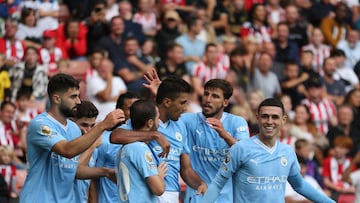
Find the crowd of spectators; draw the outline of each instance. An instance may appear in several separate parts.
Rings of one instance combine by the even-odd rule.
[[[284,103],[289,119],[279,138],[283,142],[292,145],[300,157],[305,160],[306,174],[314,178],[324,191],[335,199],[347,194],[354,195],[355,189],[340,178],[355,155],[360,145],[360,45],[359,32],[360,26],[359,1],[319,0],[136,0],[129,1],[99,0],[70,1],[66,0],[1,0],[0,5],[0,104],[0,146],[9,146],[15,155],[12,163],[19,169],[24,169],[27,125],[32,118],[46,109],[47,98],[46,89],[49,78],[59,72],[72,74],[77,67],[70,69],[69,64],[77,62],[86,67],[81,75],[82,98],[92,101],[102,114],[97,118],[102,120],[105,114],[115,108],[115,102],[120,94],[131,91],[146,97],[150,94],[143,85],[146,81],[143,77],[145,73],[155,69],[162,80],[171,76],[181,77],[192,85],[195,91],[190,101],[189,111],[200,111],[199,99],[203,92],[203,85],[209,80],[215,78],[227,79],[233,86],[234,93],[227,111],[244,117],[248,122],[251,135],[257,134],[259,130],[255,119],[257,106],[264,98],[277,97]],[[10,190],[13,197],[19,192]]]

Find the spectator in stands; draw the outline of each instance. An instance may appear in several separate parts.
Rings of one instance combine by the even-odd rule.
[[[133,37],[125,38],[124,45],[124,56],[121,58],[124,58],[124,61],[122,61],[122,65],[118,67],[115,67],[114,71],[116,75],[120,76],[125,82],[127,86],[128,90],[133,91],[140,94],[143,94],[145,89],[144,90],[143,84],[146,83],[142,76],[153,67],[144,57],[139,57],[138,54],[140,51],[140,47],[137,38]]]
[[[275,29],[277,24],[281,22],[284,22],[286,19],[285,11],[283,7],[281,7],[280,2],[279,0],[270,0],[266,6],[265,5],[267,16],[268,21],[271,26],[271,27]]]
[[[307,73],[309,75],[309,79],[307,80],[311,80],[313,78],[319,78],[320,76],[320,74],[316,71],[315,70],[313,66],[313,61],[314,55],[312,51],[310,50],[302,50],[301,53],[301,64],[300,68],[301,72]]]
[[[38,0],[36,3],[38,15],[39,16],[38,23],[41,29],[43,30],[52,29],[50,30],[57,29],[59,25],[58,19],[57,19],[59,15],[59,9],[60,11],[58,0]]]
[[[348,9],[347,5],[345,3],[339,2],[336,7],[335,12],[335,17],[327,17],[322,20],[320,26],[322,31],[323,31],[326,43],[329,43],[331,47],[335,48],[339,42],[345,38],[347,32],[350,28],[349,24],[346,21],[346,16]]]
[[[4,23],[5,32],[4,36],[0,39],[0,53],[1,53],[5,54],[6,58],[5,64],[9,67],[12,67],[23,59],[25,51],[25,45],[23,41],[17,39],[15,36],[18,30],[18,23],[16,19],[8,18],[7,18]]]
[[[330,125],[336,125],[337,121],[336,116],[337,112],[336,111],[336,107],[333,102],[323,96],[324,87],[322,83],[319,78],[313,78],[306,82],[305,85],[307,93],[306,95],[306,99],[302,100],[302,103],[306,105],[309,109],[311,113],[311,119],[315,122],[316,126],[321,134],[324,135],[327,133]]]
[[[87,96],[92,103],[99,109],[99,114],[97,118],[98,122],[103,120],[108,113],[115,109],[116,102],[119,96],[123,93],[127,91],[126,86],[124,82],[121,78],[117,76],[113,76],[113,69],[114,67],[112,62],[107,59],[103,59],[100,63],[99,67],[97,69],[97,74],[87,81],[86,92]]]
[[[346,168],[342,176],[342,180],[345,181],[355,187],[355,201],[353,202],[359,202],[360,200],[359,186],[360,180],[360,169],[357,169],[355,172],[354,169],[360,162],[360,152],[358,152],[348,168]]]
[[[0,175],[4,177],[6,182],[7,182],[9,195],[12,198],[17,198],[20,192],[18,188],[17,189],[17,185],[16,170],[17,172],[16,166],[12,163],[14,155],[14,152],[12,148],[8,146],[0,146]]]
[[[343,136],[337,136],[334,141],[334,145],[332,148],[334,154],[327,157],[324,162],[323,168],[323,172],[324,184],[327,190],[331,191],[331,198],[337,201],[339,196],[342,194],[347,194],[351,193],[354,194],[355,188],[342,180],[342,176],[345,169],[351,165],[351,159],[346,155],[353,146],[353,142],[349,137]]]
[[[159,2],[158,0],[159,7],[161,11],[166,12],[170,10],[176,10],[180,14],[183,19],[186,18],[187,15],[194,10],[194,6],[191,6],[193,5],[186,3],[189,1],[185,0],[160,0]],[[208,1],[212,3],[214,0],[210,1]]]
[[[325,58],[323,65],[323,75],[321,79],[325,86],[325,94],[328,99],[335,103],[335,105],[339,106],[343,104],[346,92],[345,91],[345,83],[341,80],[334,79],[334,74],[336,71],[336,62],[334,58]]]
[[[260,43],[264,42],[268,42],[271,41],[272,29],[269,25],[267,21],[266,14],[266,12],[264,4],[253,4],[249,13],[248,17],[248,21],[244,23],[241,29],[240,34],[241,37],[244,38],[248,36],[255,36],[255,37]]]
[[[87,29],[85,25],[79,20],[74,18],[68,20],[64,23],[60,25],[57,31],[57,46],[63,49],[64,56],[67,58],[74,60],[84,60],[86,55],[87,47],[86,35],[88,30]]]
[[[360,88],[359,78],[356,75],[354,71],[351,67],[346,67],[345,61],[346,57],[346,56],[343,50],[338,49],[334,49],[331,54],[332,57],[334,57],[336,64],[336,70],[334,74],[334,79],[344,81],[346,88],[345,86],[345,91],[347,92],[354,88]]]
[[[324,18],[333,17],[335,16],[334,9],[335,11],[335,6],[333,2],[329,0],[321,0],[316,2],[311,6],[310,11],[306,17],[309,22],[315,27],[319,27],[321,23],[321,22]]]
[[[285,202],[290,203],[309,203],[311,202],[295,191],[294,190],[291,185],[287,182],[286,184],[285,195]],[[298,156],[298,160],[299,162],[301,175],[302,175],[306,182],[317,190],[320,191],[322,191],[322,189],[318,182],[311,176],[310,176],[306,174],[307,170],[307,166],[306,159],[303,158]]]
[[[14,117],[16,109],[16,107],[14,103],[7,101],[1,102],[0,109],[0,146],[8,146],[12,148],[13,150],[17,147],[19,143],[24,143],[25,137],[21,137],[18,130]],[[14,159],[14,164],[21,166],[24,163],[18,158],[20,157],[15,156]]]
[[[57,62],[62,58],[64,58],[64,54],[62,49],[56,46],[56,31],[54,30],[45,30],[43,33],[43,40],[42,47],[40,47],[39,52],[39,63],[43,65],[51,76],[53,74],[58,71],[57,70]]]
[[[90,64],[90,68],[86,70],[85,74],[84,75],[84,82],[86,83],[93,77],[98,75],[97,70],[99,67],[102,61],[102,60],[106,58],[105,53],[105,51],[101,49],[95,49],[88,58],[88,60]]]
[[[326,136],[328,139],[331,147],[334,147],[334,140],[335,140],[337,136],[345,136],[351,138],[352,142],[353,142],[354,146],[353,148],[350,148],[349,155],[353,157],[356,153],[358,149],[358,146],[360,146],[360,136],[359,138],[360,131],[358,127],[352,125],[352,123],[354,119],[353,113],[351,107],[346,105],[343,105],[338,108],[338,116],[337,114],[338,121],[338,125],[334,126],[331,127],[328,132]]]
[[[216,37],[222,39],[220,38],[224,36],[223,35],[229,34],[228,23],[228,11],[224,4],[224,0],[211,0],[213,1],[208,1],[207,8],[208,12],[207,13],[208,16],[211,21],[211,26],[215,29]]]
[[[106,21],[110,21],[112,18],[112,17],[120,15],[119,14],[119,5],[118,1],[114,0],[106,0],[105,3],[106,7],[105,8],[105,13],[106,13],[105,17]]]
[[[303,52],[304,51],[312,51],[313,55],[313,67],[316,72],[321,73],[322,65],[324,59],[330,56],[330,47],[327,45],[323,44],[324,36],[322,30],[318,28],[314,28],[311,33],[310,39],[310,43],[309,44],[302,47]]]
[[[158,31],[154,39],[157,44],[159,55],[161,59],[165,59],[166,58],[167,48],[168,44],[175,40],[177,37],[181,35],[181,34],[178,29],[179,24],[180,22],[180,18],[177,12],[173,10],[168,10],[164,15],[161,28]]]
[[[37,100],[41,101],[45,100],[48,78],[47,71],[44,66],[40,65],[38,62],[38,52],[36,48],[32,47],[27,47],[25,53],[24,62],[19,63],[16,67],[10,69],[9,72],[11,78],[12,88],[11,86],[12,92],[12,97],[13,101],[15,100],[17,93],[20,89],[27,89],[32,93],[31,100],[33,101]]]
[[[155,65],[155,63],[160,61],[158,54],[156,43],[152,38],[149,38],[145,40],[145,41],[141,46],[141,56],[147,59],[151,65]]]
[[[0,53],[0,103],[3,101],[10,101],[11,97],[11,89],[10,91],[11,83],[9,74],[8,69],[5,64],[6,59],[5,54]]]
[[[259,105],[264,99],[264,95],[262,91],[260,90],[250,90],[247,97],[249,102],[249,105],[253,115],[257,115],[257,110]],[[255,135],[259,133],[259,126],[256,121],[254,121],[252,127],[251,129],[250,127],[250,133],[251,135]]]
[[[252,67],[253,71],[252,70],[250,82],[251,89],[257,89],[262,91],[265,97],[266,98],[270,98],[275,97],[281,94],[281,89],[279,81],[277,77],[274,73],[269,70],[272,66],[272,59],[270,55],[268,53],[262,52],[259,57],[258,62],[259,60],[257,67]]]
[[[301,100],[305,98],[305,88],[304,83],[309,77],[310,76],[306,73],[300,73],[299,68],[299,67],[294,61],[290,61],[286,63],[284,72],[285,74],[285,78],[280,83],[282,91],[282,93],[290,96],[292,102],[292,106],[296,106],[299,104]]]
[[[106,51],[108,55],[108,57],[114,64],[114,71],[115,71],[121,67],[124,59],[123,44],[125,39],[124,35],[124,31],[125,27],[123,19],[119,16],[116,16],[111,19],[110,24],[110,31],[109,35],[102,37],[99,41],[98,46],[102,49]]]
[[[262,51],[267,53],[272,57],[273,61],[272,66],[270,70],[275,73],[278,78],[279,82],[280,81],[284,80],[285,76],[284,72],[285,66],[285,62],[282,62],[274,60],[277,54],[276,49],[274,42],[270,41],[271,42],[266,42],[262,44],[261,48]],[[256,64],[255,60],[252,64]]]
[[[202,29],[202,24],[201,20],[197,17],[192,17],[188,19],[187,24],[188,31],[175,39],[176,42],[184,47],[184,55],[185,56],[184,60],[186,63],[187,73],[190,74],[194,71],[192,69],[194,66],[194,64],[201,61],[201,57],[203,57],[205,50],[205,48],[206,44],[202,41],[198,39],[196,39],[196,37],[200,32]]]
[[[294,109],[295,113],[293,125],[290,129],[290,133],[295,137],[299,139],[305,139],[309,142],[314,143],[320,134],[314,123],[311,118],[311,114],[309,109],[306,105],[302,104],[300,104],[294,107]]]
[[[298,9],[295,5],[289,5],[285,7],[286,15],[285,21],[289,28],[289,39],[292,40],[296,42],[299,48],[300,48],[305,45],[308,44],[308,33],[307,35],[308,26],[300,21],[299,19],[300,17]]]
[[[25,45],[28,46],[32,46],[36,48],[40,48],[42,40],[43,30],[39,25],[37,22],[36,10],[29,8],[25,8],[21,13],[20,23],[18,27],[18,31],[17,31],[15,36],[17,39],[24,40]]]
[[[344,103],[348,105],[352,108],[353,114],[354,120],[353,118],[352,126],[359,128],[360,118],[360,89],[353,89],[348,92],[345,98],[345,99]]]
[[[196,63],[193,69],[192,76],[192,84],[194,88],[194,90],[198,95],[199,96],[203,95],[204,91],[203,87],[206,82],[212,79],[225,79],[226,76],[229,69],[229,61],[220,61],[219,58],[220,55],[219,52],[217,45],[213,43],[210,43],[206,45],[204,58],[205,58],[203,61]]]
[[[295,61],[296,64],[300,64],[300,59],[299,48],[297,44],[293,41],[289,40],[289,28],[287,24],[285,23],[278,23],[276,29],[277,27],[277,38],[273,40],[276,48],[276,52],[275,61],[276,61],[284,63],[287,61],[291,61],[289,60]]]
[[[341,40],[338,44],[336,49],[340,49],[344,51],[346,56],[345,63],[346,67],[352,68],[353,70],[356,64],[360,59],[360,46],[359,35],[359,31],[353,28],[352,28],[347,32],[346,36],[347,36],[345,40]]]
[[[87,25],[88,31],[86,36],[87,44],[87,55],[89,55],[95,50],[98,45],[100,39],[105,36],[109,34],[110,30],[108,22],[107,22],[105,17],[106,13],[106,5],[104,1],[100,0],[95,2],[94,7],[91,12],[90,17],[85,21],[86,27]]]
[[[0,16],[5,19],[12,16],[16,15],[17,12],[19,12],[19,6],[21,2],[20,0],[11,0],[9,1],[5,1],[1,2],[0,7]]]
[[[248,14],[245,8],[245,5],[244,0],[231,0],[229,6],[229,14],[228,19],[229,29],[232,34],[236,36],[240,36],[240,31],[242,26],[245,22],[247,19],[247,14]]]
[[[182,46],[174,42],[174,43],[169,44],[167,50],[167,57],[159,62],[155,64],[155,66],[158,76],[161,81],[169,77],[175,76],[183,79],[188,82],[190,82],[190,76],[187,74],[186,69],[184,62],[183,50]]]
[[[153,3],[155,3],[151,0],[139,0],[138,3],[138,12],[135,13],[133,17],[133,22],[140,24],[142,27],[142,32],[148,37],[153,37],[156,35],[157,31],[157,18],[155,13],[153,10]]]
[[[197,16],[202,22],[202,29],[198,35],[196,36],[197,38],[198,39],[206,43],[216,43],[222,37],[217,36],[213,24],[212,26],[211,18],[209,18],[209,13],[208,15],[207,7],[203,5],[199,4],[195,6],[195,11],[191,14]]]
[[[140,43],[141,45],[145,40],[146,38],[142,30],[142,28],[140,24],[135,22],[133,22],[133,10],[131,3],[128,1],[121,1],[119,4],[119,15],[123,20],[125,26],[124,33],[125,37],[136,37]]]

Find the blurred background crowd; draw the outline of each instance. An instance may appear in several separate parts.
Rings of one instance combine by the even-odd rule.
[[[248,122],[251,135],[258,133],[258,126],[256,122],[256,109],[264,98],[277,97],[284,103],[289,120],[280,133],[279,140],[292,146],[298,155],[304,159],[305,174],[315,179],[323,191],[335,198],[352,199],[356,189],[342,180],[342,174],[349,165],[359,148],[360,138],[360,44],[359,37],[360,21],[358,0],[135,0],[127,1],[105,0],[0,0],[0,169],[12,197],[17,196],[26,172],[26,139],[27,125],[32,118],[47,109],[47,80],[58,72],[71,74],[81,81],[81,99],[93,102],[100,112],[99,121],[114,108],[118,96],[130,90],[147,98],[150,94],[144,86],[143,74],[155,68],[160,79],[175,75],[188,81],[195,89],[187,111],[200,112],[199,98],[203,93],[203,86],[209,79],[218,78],[229,80],[235,90],[227,111],[244,117]],[[297,202],[289,192],[287,202]]]

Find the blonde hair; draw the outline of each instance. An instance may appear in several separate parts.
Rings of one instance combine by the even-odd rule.
[[[15,155],[14,154],[14,150],[9,146],[2,145],[4,146],[0,146],[0,155],[5,154],[3,153],[7,153],[11,159],[12,161]]]

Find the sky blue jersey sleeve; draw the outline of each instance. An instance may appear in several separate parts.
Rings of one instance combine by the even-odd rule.
[[[299,193],[308,199],[316,203],[334,203],[336,202],[314,188],[303,179],[300,173],[297,174],[293,176],[289,176],[288,178],[288,181],[291,185],[295,191]]]
[[[235,134],[233,135],[236,140],[238,140],[245,139],[250,137],[249,129],[248,128],[248,124],[244,118],[237,116],[233,115],[232,121],[231,122],[233,126],[235,129]]]
[[[239,147],[240,143],[238,142],[233,145],[227,155],[218,172],[213,180],[209,186],[202,200],[202,203],[210,203],[215,201],[229,178],[233,176],[233,175],[240,166],[241,163],[238,161],[241,160],[241,148]]]

